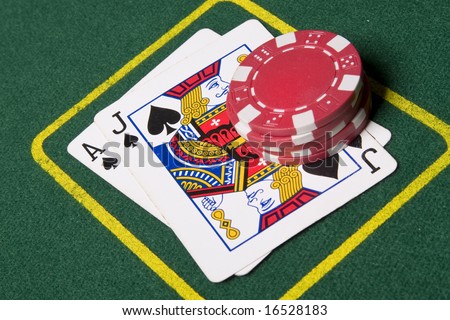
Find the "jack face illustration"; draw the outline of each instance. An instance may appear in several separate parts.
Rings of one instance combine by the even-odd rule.
[[[281,204],[280,200],[279,191],[271,187],[273,180],[265,180],[248,187],[245,191],[248,200],[247,205],[256,208],[259,214],[264,214],[268,212],[273,208]]]
[[[222,103],[224,99],[228,93],[229,83],[223,80],[219,74],[201,84],[201,88],[202,94],[208,97],[210,101],[209,100],[208,106],[216,106]]]

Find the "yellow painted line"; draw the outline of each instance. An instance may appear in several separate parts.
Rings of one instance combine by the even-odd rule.
[[[283,295],[280,299],[292,300],[300,298],[303,294],[320,280],[385,222],[391,217],[406,203],[410,200],[450,164],[450,126],[441,120],[400,95],[371,79],[372,90],[377,94],[390,103],[414,118],[423,124],[431,128],[441,135],[445,140],[447,144],[447,151],[418,176],[413,181],[352,235],[297,283]]]
[[[130,250],[161,278],[165,283],[171,287],[182,297],[186,299],[203,299],[198,293],[169,267],[155,254],[138,239],[111,214],[57,165],[51,159],[47,157],[43,150],[39,147],[38,143],[42,142],[41,137],[37,137],[33,142],[32,152],[34,158],[39,165],[53,177],[58,184],[59,184],[81,204],[92,213],[95,218],[110,231]]]
[[[142,62],[163,46],[215,5],[220,2],[230,2],[236,4],[282,33],[293,32],[294,28],[252,1],[240,0],[207,0],[160,38],[130,61],[103,83],[37,135],[33,141],[31,150],[34,160],[48,173],[70,194],[88,210],[127,247],[182,297],[186,299],[204,299],[198,293],[127,229],[113,216],[46,155],[43,149],[43,142],[63,125],[131,71]],[[404,204],[408,201],[446,167],[450,162],[450,155],[449,150],[437,160],[420,175],[408,186],[329,256],[318,265],[282,296],[281,299],[297,299],[323,277],[391,216]],[[436,131],[444,137],[448,145],[450,144],[449,131],[448,125],[411,102],[385,87],[372,80],[374,92],[398,108],[402,110]]]
[[[282,33],[287,33],[295,31],[296,29],[285,22],[262,7],[255,3],[251,1],[245,0],[228,0],[231,2],[242,7],[244,9],[269,25],[276,29]]]
[[[396,196],[376,214],[359,229],[339,246],[337,249],[322,261],[297,283],[283,295],[280,299],[285,300],[291,300],[300,298],[303,294],[320,280],[357,247],[364,241],[406,203],[413,197],[426,185],[448,166],[450,159],[450,152],[447,152],[438,159],[415,179],[401,192]]]
[[[439,134],[444,138],[446,142],[448,148],[450,145],[450,126],[446,123],[437,117],[428,112],[419,106],[408,100],[397,93],[382,85],[373,79],[369,79],[372,91],[384,99],[388,102],[409,115],[426,126],[437,132]]]
[[[57,119],[36,136],[32,143],[31,150],[33,158],[48,174],[81,204],[125,245],[129,249],[182,297],[186,299],[204,299],[198,293],[138,239],[111,214],[53,161],[48,157],[43,148],[44,141],[79,112],[88,106],[97,98],[125,76],[142,62],[176,36],[196,20],[218,2],[216,1],[207,1],[182,20],[160,38],[131,60],[115,73]]]

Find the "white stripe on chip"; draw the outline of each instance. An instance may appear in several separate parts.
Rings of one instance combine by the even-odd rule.
[[[353,125],[354,123],[355,128],[359,128],[361,125],[366,116],[366,113],[364,109],[360,109],[355,117],[352,121]]]
[[[344,75],[340,84],[338,88],[338,90],[343,91],[355,91],[359,84],[360,80],[360,76],[355,75],[351,75],[345,74],[347,75]]]
[[[249,74],[252,70],[252,67],[248,66],[238,66],[233,75],[232,80],[241,82],[245,82],[247,79]]]
[[[314,138],[312,131],[307,133],[299,135],[293,135],[291,139],[295,145],[299,145],[304,144],[313,140]]]
[[[263,157],[264,159],[269,161],[272,162],[279,162],[279,160],[278,156],[276,156],[270,153],[264,152],[263,153]]]
[[[247,121],[245,122],[250,122],[262,113],[256,109],[250,104],[247,105],[247,106],[237,113],[238,118]]]
[[[301,128],[303,129],[299,132],[297,129],[297,135],[306,131],[310,131],[315,129],[318,127],[316,127],[314,115],[312,110],[308,110],[308,111],[301,113],[293,115],[292,118],[293,125],[297,128]]]
[[[327,45],[332,48],[336,51],[339,52],[341,51],[349,45],[350,43],[348,40],[339,35],[336,35],[333,39],[328,42]]]
[[[353,109],[354,106],[355,107],[357,101],[361,92],[361,89],[363,85],[361,81],[360,81],[359,85],[358,83],[356,90],[355,88],[354,98],[351,104]]]
[[[343,120],[342,122],[341,122],[331,130],[331,137],[335,136],[338,133],[344,128],[345,128],[346,124]]]
[[[251,130],[252,129],[240,121],[235,125],[235,128],[238,132],[240,136],[241,136],[246,140],[248,140],[248,134]]]
[[[283,35],[281,35],[275,38],[277,47],[279,48],[286,45],[291,44],[296,42],[295,32],[291,32]]]

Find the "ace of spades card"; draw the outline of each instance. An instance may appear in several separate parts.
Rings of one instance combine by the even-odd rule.
[[[241,33],[242,39],[224,37],[202,53],[189,58],[176,68],[172,68],[148,83],[149,91],[137,90],[126,104],[116,107],[132,125],[129,134],[142,138],[147,144],[149,155],[158,160],[159,165],[133,165],[129,168],[147,194],[157,206],[183,244],[209,279],[215,282],[222,281],[264,255],[311,224],[325,216],[390,174],[396,167],[395,161],[365,130],[357,142],[326,162],[313,166],[286,167],[264,161],[253,154],[244,141],[235,131],[227,116],[225,102],[228,82],[237,62],[258,44],[253,34],[250,41]],[[109,117],[99,112],[95,120],[105,134],[111,136],[111,119],[120,115],[109,110]]]

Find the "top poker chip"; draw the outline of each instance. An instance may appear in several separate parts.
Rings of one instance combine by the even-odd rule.
[[[238,120],[243,122],[255,131],[263,134],[270,131],[272,135],[286,135],[306,133],[326,124],[347,111],[351,106],[355,91],[361,85],[363,69],[359,55],[354,46],[342,36],[326,31],[303,30],[281,35],[265,43],[249,54],[236,70],[232,78],[227,99],[227,108]]]

